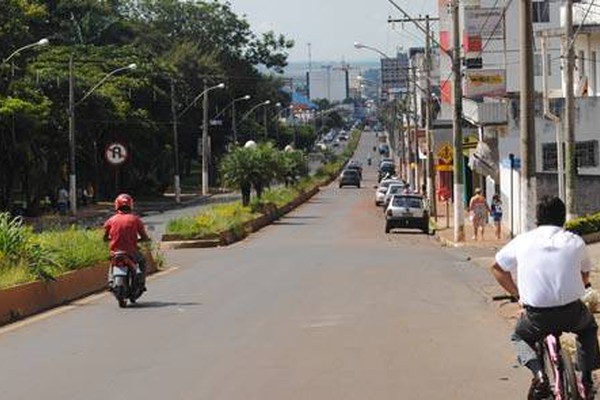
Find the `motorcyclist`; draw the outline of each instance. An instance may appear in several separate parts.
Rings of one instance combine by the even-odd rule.
[[[138,247],[138,241],[151,241],[140,217],[132,213],[134,202],[133,198],[129,195],[124,193],[117,196],[114,202],[116,214],[109,218],[104,225],[104,240],[110,242],[109,247],[111,255],[117,251],[122,251],[128,254],[134,261],[138,263],[139,267],[142,272],[142,278],[140,283],[142,287],[142,292],[146,290],[145,283],[146,265],[145,260]]]

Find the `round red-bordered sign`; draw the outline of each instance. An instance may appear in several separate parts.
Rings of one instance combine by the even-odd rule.
[[[105,156],[108,163],[115,166],[121,165],[127,161],[128,156],[128,152],[126,146],[120,143],[116,142],[108,145],[105,150]]]

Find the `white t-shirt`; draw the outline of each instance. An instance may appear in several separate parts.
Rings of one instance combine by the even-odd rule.
[[[585,290],[582,281],[581,272],[589,272],[591,268],[591,261],[588,254],[585,243],[580,237],[559,227],[546,225],[517,236],[496,254],[496,262],[503,270],[516,274],[517,284],[521,301],[525,304],[535,307],[552,307],[564,305],[577,300],[583,295]]]

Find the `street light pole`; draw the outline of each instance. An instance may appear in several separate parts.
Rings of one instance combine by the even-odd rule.
[[[174,156],[174,183],[175,199],[176,203],[180,203],[181,199],[181,194],[179,169],[179,156],[178,133],[178,124],[176,108],[175,91],[175,86],[174,79],[171,79],[171,107],[173,122],[172,120],[173,130]]]
[[[119,72],[126,70],[131,70],[137,68],[136,64],[131,64],[125,67],[118,68],[105,75],[105,76],[76,102],[74,96],[74,79],[73,58],[72,54],[69,59],[69,102],[67,111],[69,120],[69,164],[70,168],[69,183],[69,191],[70,211],[73,216],[76,216],[77,210],[76,181],[76,151],[75,128],[75,108],[86,99],[110,77]]]
[[[215,86],[208,87],[208,83],[207,78],[204,78],[204,91],[194,100],[193,104],[197,98],[203,96],[203,119],[202,142],[202,195],[208,195],[209,189],[209,140],[208,136],[209,116],[209,104],[208,93],[214,89],[221,89],[225,87],[225,83],[221,83]],[[189,106],[183,111],[185,112]]]

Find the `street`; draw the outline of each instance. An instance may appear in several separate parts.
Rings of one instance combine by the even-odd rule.
[[[407,230],[385,235],[382,211],[373,205],[377,158],[372,149],[376,139],[373,133],[364,133],[356,156],[364,165],[362,189],[348,188],[338,189],[335,182],[298,209],[240,243],[226,248],[178,250],[165,252],[168,271],[150,279],[149,289],[136,308],[120,309],[110,294],[95,296],[42,316],[0,329],[0,357],[4,366],[0,379],[3,400],[58,399],[214,399],[265,400],[300,399],[321,400],[408,399],[513,399],[526,397],[529,372],[513,367],[516,362],[509,341],[511,324],[500,318],[481,289],[493,280],[486,270],[472,266],[459,251],[441,247],[434,237]],[[373,166],[366,166],[367,155],[373,156]]]

